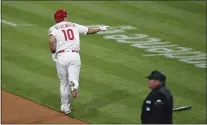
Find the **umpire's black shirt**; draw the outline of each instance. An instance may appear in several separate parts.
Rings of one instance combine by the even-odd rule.
[[[143,106],[142,104],[142,109],[141,118],[142,124],[173,124],[172,118],[173,106],[173,97],[170,92],[165,86],[166,85],[163,85],[159,87],[152,90],[149,95],[148,95],[144,101]]]

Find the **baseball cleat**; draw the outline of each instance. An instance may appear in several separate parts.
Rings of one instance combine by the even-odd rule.
[[[71,111],[61,111],[65,113],[64,114],[68,115],[69,113],[70,115]]]
[[[63,113],[67,115],[71,113],[71,110],[65,110],[61,105],[61,110]]]

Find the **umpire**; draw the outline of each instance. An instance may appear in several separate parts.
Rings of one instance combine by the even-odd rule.
[[[173,124],[172,118],[173,114],[173,96],[172,96],[170,91],[166,88],[165,84],[166,80],[166,76],[162,73],[158,71],[154,70],[156,71],[152,71],[150,75],[148,76],[147,77],[149,81],[148,82],[148,87],[152,89],[152,90],[146,98],[143,103],[142,108],[141,118],[142,124]]]

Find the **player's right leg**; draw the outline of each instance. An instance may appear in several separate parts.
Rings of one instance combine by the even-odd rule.
[[[68,68],[68,76],[71,92],[72,90],[72,94],[74,98],[78,95],[77,89],[78,89],[79,85],[79,77],[81,65],[80,57],[79,54],[74,54],[73,59],[74,60],[70,61],[70,64]],[[76,89],[74,89],[74,88],[78,88]]]
[[[57,62],[56,63],[57,72],[60,82],[60,89],[61,105],[61,111],[65,113],[65,114],[69,114],[71,112],[70,107],[70,95],[69,97],[70,92],[68,80],[68,75],[67,66],[63,64],[61,64]]]

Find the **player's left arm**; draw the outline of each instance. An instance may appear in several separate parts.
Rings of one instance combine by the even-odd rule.
[[[98,27],[94,28],[89,28],[88,26],[88,29],[87,34],[94,34],[100,31],[102,30]]]
[[[105,26],[105,25],[98,27],[88,27],[78,24],[74,24],[77,26],[79,33],[86,35],[87,34],[94,34],[101,31],[106,31],[109,26]]]
[[[93,28],[88,27],[88,31],[87,34],[94,34],[100,31],[106,31],[109,26],[102,26]]]

